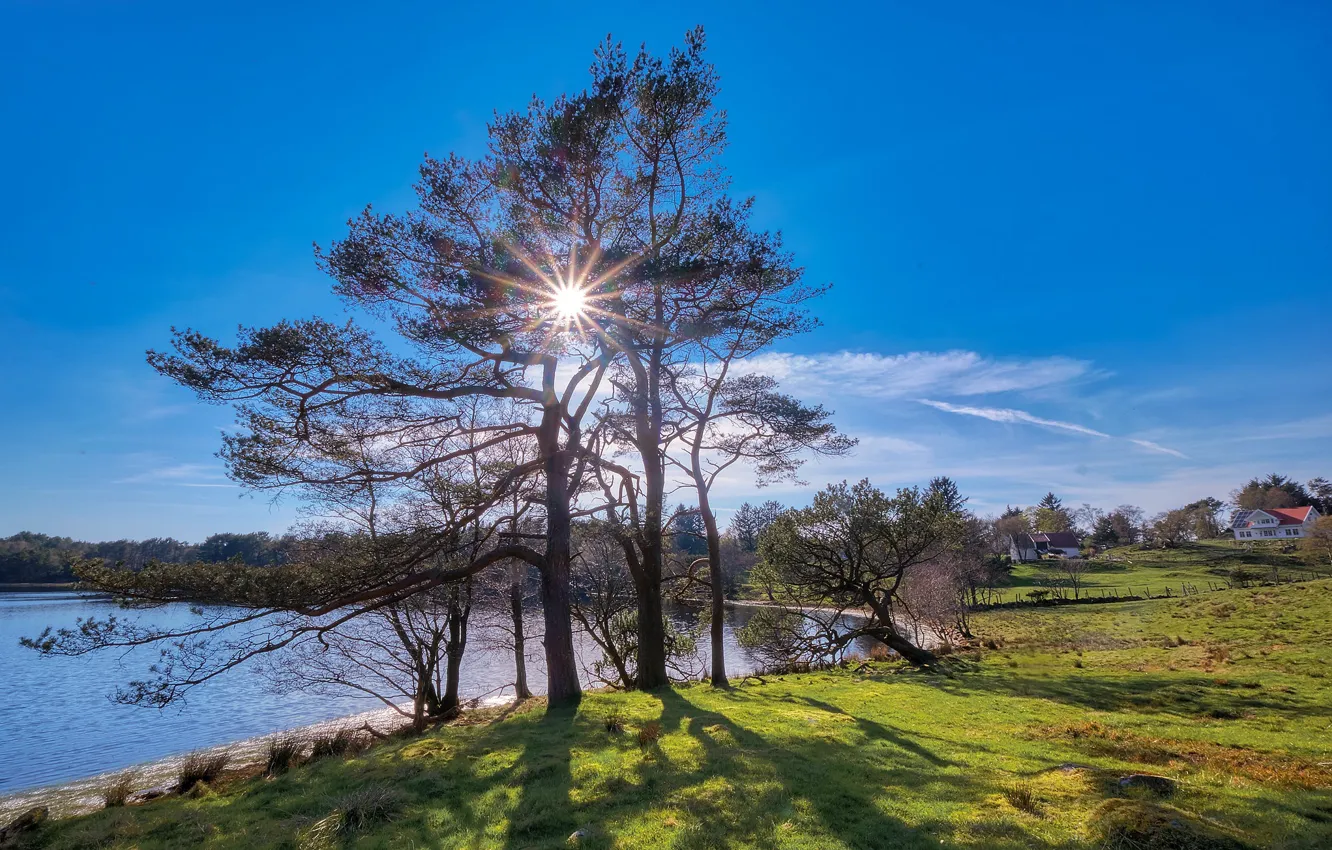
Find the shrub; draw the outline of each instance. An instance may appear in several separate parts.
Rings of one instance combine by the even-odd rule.
[[[624,720],[622,712],[617,708],[613,708],[607,715],[604,720],[605,729],[609,733],[617,734],[623,732],[624,726]]]
[[[230,760],[230,752],[224,751],[217,753],[195,752],[186,756],[179,770],[177,786],[177,792],[183,794],[188,792],[200,783],[212,783],[219,777]]]
[[[298,763],[303,747],[300,741],[294,738],[278,739],[274,738],[269,741],[267,752],[265,772],[267,776],[274,777],[282,774]]]

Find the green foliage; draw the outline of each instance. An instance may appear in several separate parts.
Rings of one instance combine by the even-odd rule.
[[[1264,477],[1257,477],[1249,481],[1242,487],[1232,493],[1232,500],[1238,507],[1246,509],[1280,508],[1297,507],[1311,504],[1315,498],[1305,487],[1293,478],[1274,473]]]
[[[75,581],[74,562],[95,559],[137,570],[152,562],[174,563],[234,561],[256,567],[286,562],[292,543],[289,538],[275,538],[264,532],[241,534],[214,534],[199,544],[191,544],[169,538],[152,538],[140,541],[128,540],[89,542],[31,532],[22,532],[0,540],[0,583],[62,583]]]

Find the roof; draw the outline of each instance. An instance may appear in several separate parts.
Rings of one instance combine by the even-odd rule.
[[[1280,525],[1284,525],[1303,524],[1308,518],[1312,509],[1311,505],[1297,508],[1280,508],[1266,509],[1265,512],[1278,518]]]
[[[1066,549],[1080,549],[1080,540],[1077,535],[1069,531],[1060,531],[1062,532],[1038,533],[1027,535],[1033,543],[1044,542],[1057,548]]]
[[[1255,514],[1262,513],[1277,519],[1279,526],[1292,525],[1300,525],[1307,521],[1312,510],[1311,505],[1297,508],[1273,508],[1258,510],[1238,510],[1232,518],[1231,528],[1248,528],[1253,526],[1252,518]]]

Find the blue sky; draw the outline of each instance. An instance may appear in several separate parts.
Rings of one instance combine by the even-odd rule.
[[[583,86],[592,48],[605,33],[664,52],[697,22],[706,26],[731,124],[730,168],[736,194],[756,196],[761,224],[782,231],[813,281],[835,284],[818,308],[824,326],[763,361],[791,389],[837,410],[840,425],[863,440],[856,457],[807,466],[810,484],[866,475],[885,487],[950,473],[980,510],[1032,502],[1052,488],[1070,502],[1137,503],[1153,511],[1227,491],[1255,473],[1332,474],[1332,381],[1326,368],[1332,296],[1332,8],[1325,3],[989,3],[836,5],[703,4],[591,10],[566,4],[406,4],[216,5],[2,0],[0,4],[0,141],[6,201],[0,213],[0,535],[28,529],[92,538],[168,535],[196,540],[214,531],[282,530],[296,519],[295,506],[239,494],[213,456],[230,412],[202,405],[146,368],[142,357],[178,324],[229,337],[237,325],[343,311],[312,262],[311,242],[328,243],[364,204],[401,209],[423,152],[479,154],[491,112]],[[743,476],[721,484],[724,507],[756,495]],[[783,487],[759,496],[801,501],[809,488]]]

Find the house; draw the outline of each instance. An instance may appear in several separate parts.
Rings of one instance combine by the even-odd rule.
[[[1237,510],[1229,523],[1236,540],[1286,539],[1305,537],[1321,514],[1312,506],[1294,508],[1272,508],[1260,510]]]
[[[1058,557],[1078,557],[1080,553],[1080,540],[1076,534],[1070,531],[1023,534],[1016,535],[1010,545],[1010,555],[1014,561],[1023,562],[1038,560],[1043,555],[1050,555]]]

